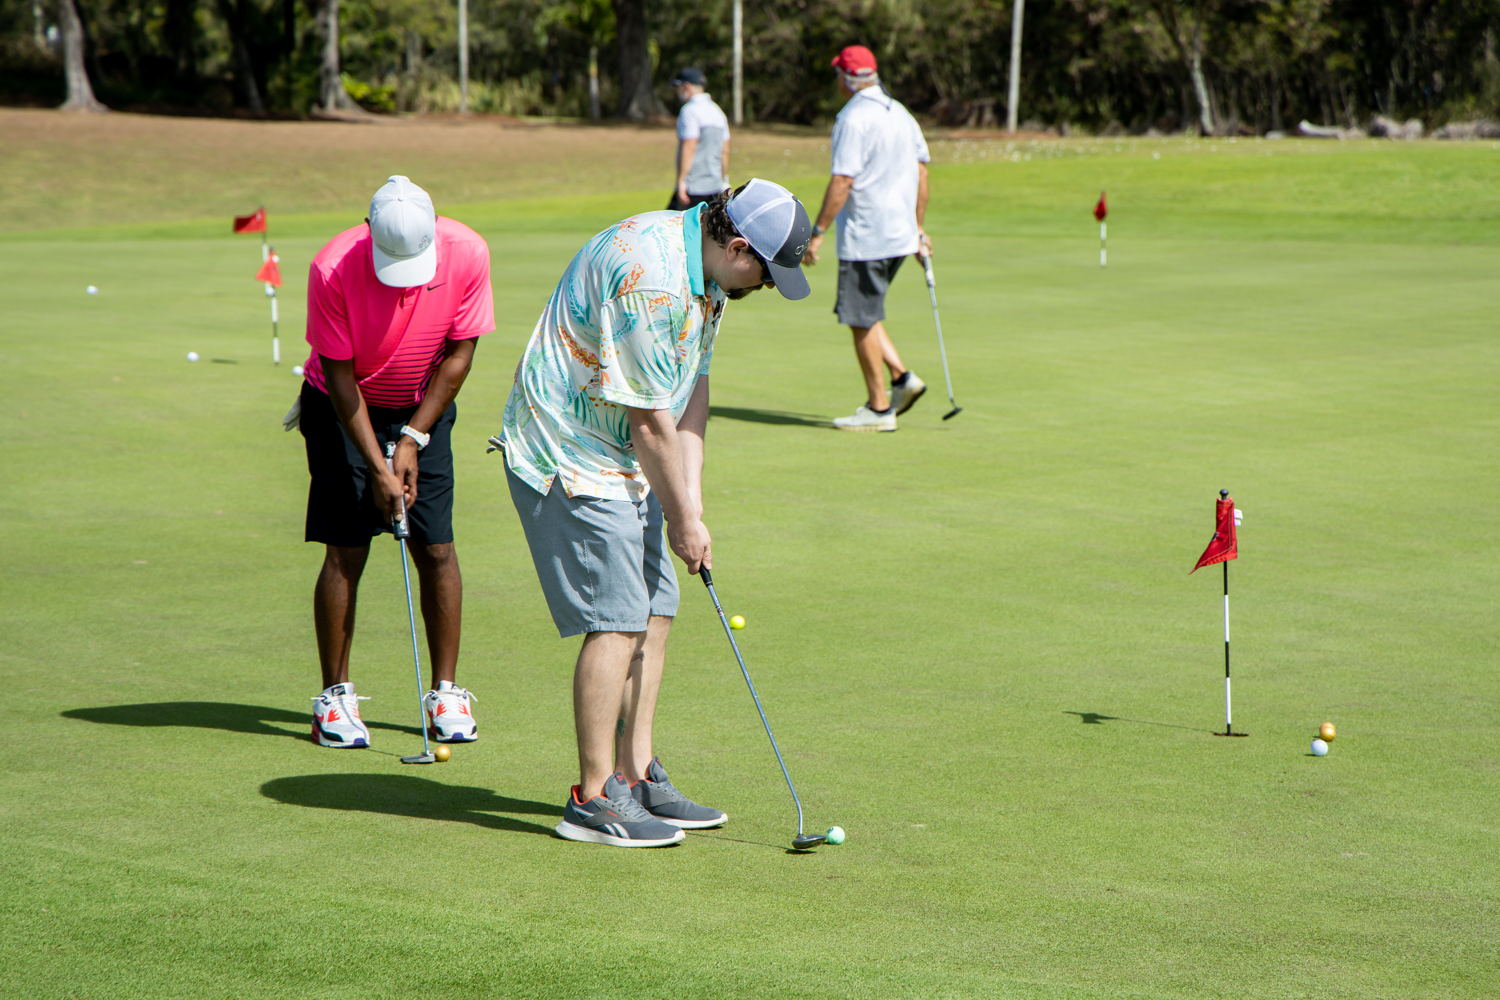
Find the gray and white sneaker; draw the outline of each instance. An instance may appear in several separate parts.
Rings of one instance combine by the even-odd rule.
[[[898,416],[907,412],[925,392],[927,388],[926,384],[914,372],[907,370],[905,382],[899,385],[893,383],[890,389],[890,401],[893,413]]]
[[[657,819],[682,829],[701,829],[720,826],[727,822],[727,813],[694,803],[674,787],[658,759],[653,758],[644,779],[629,787],[635,800]]]
[[[580,802],[580,788],[575,785],[565,806],[563,819],[555,828],[556,834],[564,839],[622,847],[666,847],[680,842],[686,837],[682,830],[655,818],[636,801],[622,775],[617,773],[605,781],[603,794]]]
[[[877,413],[869,408],[868,404],[861,404],[852,416],[833,419],[832,424],[837,429],[849,431],[874,432],[893,432],[897,430],[897,423],[894,410],[890,410],[884,413]]]

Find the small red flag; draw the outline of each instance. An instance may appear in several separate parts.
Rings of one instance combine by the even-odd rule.
[[[282,283],[281,275],[279,269],[279,255],[271,253],[256,274],[255,279],[279,287]]]
[[[1107,214],[1107,206],[1105,192],[1101,191],[1100,197],[1093,210],[1094,217],[1101,223],[1105,221]]]
[[[261,207],[251,214],[243,217],[238,216],[234,217],[233,226],[233,233],[263,233],[267,231],[267,223],[265,209]]]
[[[1190,574],[1199,568],[1237,558],[1237,544],[1234,501],[1232,497],[1224,495],[1217,501],[1216,512],[1216,528],[1212,539],[1197,562]]]

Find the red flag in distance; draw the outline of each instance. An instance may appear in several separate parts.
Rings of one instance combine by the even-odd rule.
[[[281,275],[279,269],[279,255],[271,253],[256,274],[255,279],[279,287],[282,283]]]
[[[267,231],[267,223],[265,209],[261,207],[251,214],[243,217],[238,216],[234,217],[233,226],[233,233],[263,233]]]
[[[1093,210],[1094,217],[1101,223],[1105,221],[1107,214],[1107,206],[1105,192],[1101,191],[1100,197]]]
[[[1190,574],[1199,568],[1237,558],[1237,541],[1234,517],[1234,499],[1225,495],[1216,502],[1216,528],[1212,539],[1197,562]]]

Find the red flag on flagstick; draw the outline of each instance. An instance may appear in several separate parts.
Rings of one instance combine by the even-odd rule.
[[[1093,210],[1094,217],[1101,223],[1105,221],[1107,214],[1107,206],[1105,192],[1101,191],[1100,197]]]
[[[1223,562],[1237,558],[1237,542],[1234,515],[1235,511],[1233,498],[1225,494],[1216,503],[1216,527],[1214,536],[1190,573],[1195,572],[1198,568]]]
[[[273,252],[268,257],[255,275],[256,280],[279,287],[282,283],[281,275],[279,269],[279,256]]]
[[[243,217],[238,216],[234,217],[233,226],[233,233],[263,233],[267,231],[267,222],[265,210],[261,207],[251,214]]]

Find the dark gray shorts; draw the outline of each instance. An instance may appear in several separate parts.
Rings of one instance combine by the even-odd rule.
[[[506,468],[506,477],[547,603],[561,637],[596,631],[645,632],[650,616],[675,617],[678,607],[679,585],[664,538],[662,509],[654,493],[641,501],[566,496],[560,478],[555,478],[549,493],[542,496]]]
[[[885,319],[884,300],[889,286],[904,260],[905,255],[877,260],[839,261],[839,270],[837,296],[834,310],[840,322],[850,326],[869,327]]]

